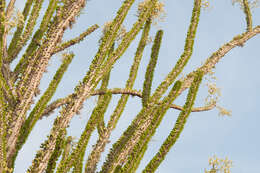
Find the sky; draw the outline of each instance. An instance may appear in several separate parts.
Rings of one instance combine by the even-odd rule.
[[[210,111],[191,114],[180,137],[156,172],[161,173],[180,173],[203,172],[204,168],[208,168],[208,159],[214,155],[223,158],[227,157],[233,162],[232,173],[260,173],[260,149],[259,131],[260,113],[259,109],[260,85],[259,72],[260,60],[260,34],[245,43],[243,47],[234,48],[216,65],[215,72],[217,86],[221,89],[221,95],[218,104],[232,111],[232,117],[223,117],[218,115],[218,110],[214,109]],[[202,10],[195,41],[193,55],[184,70],[184,75],[199,67],[209,56],[225,43],[231,40],[235,36],[245,31],[246,27],[245,17],[243,12],[237,4],[233,6],[231,0],[211,0],[209,9]],[[175,64],[183,51],[186,35],[189,25],[193,4],[193,0],[179,1],[164,1],[166,14],[165,20],[152,28],[151,36],[155,36],[156,31],[160,29],[164,30],[163,38],[157,66],[155,71],[152,92],[156,88]],[[65,74],[52,101],[70,94],[77,83],[83,78],[87,71],[92,59],[97,51],[98,42],[100,38],[102,29],[98,29],[79,44],[69,49],[75,53],[75,57],[68,70]],[[106,22],[112,20],[123,1],[117,0],[92,0],[87,2],[86,7],[78,18],[74,27],[65,32],[64,41],[76,37],[87,28],[94,24],[101,26]],[[49,133],[53,122],[58,114],[57,110],[53,115],[38,122],[25,145],[18,155],[15,167],[15,173],[25,172],[39,147]],[[173,127],[179,111],[170,109],[167,113],[152,140],[136,173],[141,172],[145,166],[155,154]],[[126,52],[113,68],[109,88],[123,88],[125,84],[138,42],[140,38],[140,33]],[[117,140],[130,123],[141,108],[141,102],[139,98],[130,97],[125,110],[116,128],[112,134],[110,143],[103,154],[101,159],[102,163],[113,142]],[[70,135],[78,139],[95,105],[97,97],[91,97],[85,103],[80,115],[74,117],[68,130]],[[40,86],[42,92],[47,88],[50,80],[61,63],[61,54],[52,58],[48,68],[49,73],[45,73]],[[145,70],[149,60],[151,43],[145,50],[138,74],[134,89],[142,89]],[[207,91],[205,78],[199,90],[195,106],[203,106]],[[124,23],[125,27],[129,29],[136,19],[136,8],[139,1],[135,2]],[[107,122],[120,96],[114,96],[108,110],[105,115],[105,121]],[[254,26],[259,25],[260,13],[260,8],[255,8],[252,13]],[[97,138],[97,135],[92,135],[86,152],[89,153]],[[184,104],[186,91],[174,102],[180,105]],[[16,4],[17,9],[22,9],[26,1],[18,0]],[[45,1],[41,15],[42,17],[49,1]],[[11,65],[15,66],[17,60]],[[102,167],[100,163],[98,170]]]

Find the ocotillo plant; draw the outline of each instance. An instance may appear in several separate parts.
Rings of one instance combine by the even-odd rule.
[[[253,27],[251,13],[252,3],[247,0],[239,1],[244,13],[247,26],[244,32],[236,36],[213,53],[199,68],[195,69],[183,78],[178,78],[192,56],[196,34],[199,23],[201,8],[207,5],[208,1],[194,0],[190,21],[187,33],[183,52],[171,70],[164,78],[153,93],[151,89],[156,65],[159,63],[160,49],[164,32],[162,28],[158,30],[152,44],[150,59],[146,69],[142,91],[135,90],[134,86],[143,53],[150,39],[150,30],[163,11],[163,3],[158,0],[144,0],[138,4],[137,19],[129,30],[125,29],[123,25],[129,12],[135,2],[134,0],[124,0],[112,21],[106,23],[103,28],[103,35],[99,38],[97,51],[84,77],[74,88],[74,92],[63,98],[50,102],[61,80],[69,65],[77,55],[66,50],[74,45],[78,44],[93,32],[99,28],[98,24],[93,24],[77,37],[68,41],[63,41],[64,33],[77,22],[77,18],[88,3],[86,0],[48,0],[47,9],[43,9],[44,0],[27,0],[22,12],[15,13],[15,0],[0,0],[0,72],[0,173],[10,173],[14,171],[17,156],[37,123],[44,117],[48,117],[56,110],[60,109],[58,115],[53,115],[55,119],[48,137],[41,145],[27,172],[32,173],[54,172],[63,173],[69,172],[78,173],[93,173],[97,171],[97,166],[100,162],[101,155],[107,146],[113,131],[116,127],[126,106],[129,96],[135,96],[141,99],[142,108],[122,135],[112,146],[100,171],[102,173],[118,172],[123,173],[131,173],[136,171],[147,149],[150,142],[166,113],[170,109],[178,109],[180,113],[172,129],[158,151],[152,158],[143,171],[145,173],[155,172],[180,135],[191,112],[206,111],[216,107],[216,102],[212,101],[209,105],[197,108],[193,106],[200,84],[203,79],[228,52],[234,48],[243,44],[260,33],[260,25]],[[109,79],[113,71],[113,67],[124,54],[140,32],[141,35],[126,83],[124,88],[109,88]],[[92,96],[98,96],[97,103],[91,114],[79,139],[73,141],[73,137],[68,135],[68,127],[73,118],[84,106],[84,102]],[[41,94],[39,90],[40,82],[52,57],[61,52],[63,57],[62,63],[51,80],[47,89]],[[104,120],[104,116],[114,95],[121,95],[116,106],[107,123]],[[86,151],[91,135],[97,130],[98,139],[87,157]],[[184,106],[179,106],[173,103],[186,89],[188,92]],[[44,14],[41,18],[40,11]],[[14,28],[14,33],[9,32]],[[15,68],[11,68],[14,63]]]

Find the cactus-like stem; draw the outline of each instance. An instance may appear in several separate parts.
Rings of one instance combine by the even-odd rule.
[[[60,44],[60,45],[56,47],[56,48],[53,52],[52,54],[55,54],[64,50],[74,45],[79,43],[81,41],[85,39],[85,37],[89,35],[96,30],[99,26],[96,24],[92,26],[82,33],[77,37],[75,38]]]
[[[260,25],[258,25],[250,31],[249,32],[245,32],[234,37],[233,39],[222,46],[210,56],[202,66],[197,69],[205,74],[208,74],[223,57],[234,48],[242,45],[247,41],[252,38],[256,35],[260,33]],[[191,86],[192,81],[194,80],[195,72],[191,72],[184,78],[182,87],[179,93],[179,94]]]
[[[112,93],[107,93],[99,96],[97,104],[93,111],[77,144],[70,154],[67,158],[62,160],[59,165],[57,171],[57,173],[68,172],[73,165],[74,167],[73,172],[82,172],[83,160],[88,142],[91,135],[97,126],[99,122],[103,119],[104,115],[112,97]],[[110,73],[103,78],[101,85],[100,90],[105,91],[107,90],[108,82],[109,84]],[[113,44],[110,50],[109,55],[113,52],[114,48]]]
[[[184,67],[186,65],[192,54],[194,43],[195,38],[199,20],[200,16],[201,2],[201,0],[194,0],[194,5],[192,13],[192,15],[189,28],[188,30],[186,39],[185,44],[184,51],[174,67],[164,80],[157,88],[153,95],[151,97],[152,100],[157,100],[166,92],[168,88],[174,81],[179,74],[180,74]]]
[[[11,58],[12,53],[16,47],[20,42],[22,38],[21,36],[23,31],[25,22],[29,14],[31,6],[32,6],[33,2],[33,0],[27,0],[27,2],[26,2],[22,15],[23,13],[23,21],[19,21],[17,28],[12,39],[7,51],[8,53],[8,59],[5,61],[10,62],[11,62],[13,58],[15,57]]]
[[[11,43],[8,49],[8,58],[6,61],[9,63],[13,61],[17,56],[21,50],[26,44],[33,32],[33,30],[36,24],[36,22],[39,16],[42,5],[44,0],[40,0],[36,2],[35,2],[28,20],[23,32],[20,36],[15,39]],[[53,3],[54,0],[52,0]],[[18,28],[17,31],[19,31]],[[19,26],[18,27],[19,29]],[[20,37],[20,40],[19,38]]]
[[[110,36],[115,34],[115,37],[119,27],[122,23],[127,13],[133,2],[133,0],[126,0],[122,6],[119,10],[118,14],[111,26],[109,30],[110,34],[104,36],[100,48],[93,61],[88,72],[81,83],[75,88],[75,98],[67,105],[60,112],[61,116],[57,117],[55,121],[49,137],[44,143],[42,147],[38,152],[38,154],[34,160],[33,165],[29,168],[28,172],[36,172],[34,171],[43,172],[46,168],[48,159],[49,159],[54,149],[57,137],[64,135],[63,129],[67,127],[70,121],[75,114],[81,108],[84,101],[90,94],[94,89],[105,74],[109,72],[110,69],[104,73],[96,76],[96,72],[98,72],[100,63],[102,63],[105,57],[102,55],[107,55],[109,49],[112,45],[115,39],[115,38]],[[77,6],[82,6],[81,2],[85,4],[85,1],[78,0],[73,4]],[[80,8],[73,7],[72,10],[77,10]],[[72,15],[69,12],[68,15]],[[42,162],[38,162],[39,159]],[[66,22],[65,25],[66,27]],[[105,46],[110,46],[108,47]]]
[[[252,18],[251,11],[249,5],[248,0],[243,0],[243,7],[246,18],[247,27],[247,31],[251,31],[252,29]]]
[[[16,150],[13,156],[12,157],[13,164],[17,155],[19,150],[21,149],[32,130],[38,120],[41,116],[48,103],[51,99],[55,92],[61,80],[69,65],[72,61],[74,57],[74,54],[63,54],[64,58],[62,63],[58,70],[57,71],[48,87],[29,115],[29,116],[25,121],[21,128],[18,140],[16,146]]]
[[[64,21],[60,21],[50,28],[50,32],[48,32],[46,44],[42,46],[38,53],[38,60],[34,63],[34,67],[30,66],[25,74],[30,71],[30,68],[32,68],[29,76],[25,75],[28,80],[23,81],[20,86],[23,93],[22,99],[20,103],[16,108],[14,117],[16,118],[13,124],[12,133],[8,139],[8,145],[10,148],[9,155],[11,155],[16,145],[18,135],[21,127],[25,119],[25,115],[29,108],[31,103],[32,103],[32,99],[36,90],[37,90],[40,83],[40,80],[47,66],[50,59],[50,56],[53,49],[60,40],[64,33],[64,29],[68,27],[71,20],[73,20],[83,7],[84,7],[85,1],[79,0],[69,5],[72,5],[68,12],[64,13],[66,14]]]
[[[187,119],[191,112],[191,109],[194,103],[198,90],[200,84],[202,80],[203,74],[202,72],[198,71],[192,83],[184,106],[184,110],[180,112],[180,113],[177,119],[174,127],[167,138],[162,145],[158,152],[148,164],[143,171],[143,173],[153,173],[164,159],[167,153],[169,152],[170,148],[174,145],[181,133],[187,120]]]
[[[129,96],[127,95],[122,95],[108,123],[108,126],[101,136],[99,136],[99,139],[96,144],[94,149],[91,153],[87,161],[86,165],[85,172],[93,172],[96,168],[97,163],[99,160],[101,153],[104,149],[112,131],[115,127],[117,123],[117,122],[121,115],[124,109],[127,102]],[[148,40],[149,32],[151,25],[151,21],[152,20],[148,19],[144,27],[141,38],[138,45],[135,55],[134,61],[132,66],[131,67],[129,77],[126,83],[126,88],[131,89],[133,86],[137,75],[138,69],[147,40]]]
[[[148,100],[150,96],[152,83],[154,71],[156,66],[159,53],[161,43],[163,34],[163,31],[161,30],[159,30],[156,35],[152,49],[152,51],[150,61],[147,67],[145,76],[144,85],[143,83],[142,102],[143,106],[147,106]]]

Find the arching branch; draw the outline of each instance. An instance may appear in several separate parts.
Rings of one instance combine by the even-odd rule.
[[[239,46],[243,45],[247,41],[253,37],[260,33],[260,25],[258,25],[250,31],[249,32],[245,32],[240,35],[235,36],[232,40],[225,44],[221,47],[209,57],[206,61],[202,66],[197,69],[200,70],[206,74],[210,72],[221,59],[222,58],[231,50],[236,47]],[[191,86],[192,80],[193,82],[195,72],[190,72],[183,81],[183,84],[181,90],[180,88],[179,94],[180,94],[185,90]]]
[[[105,95],[106,93],[117,94],[124,94],[134,96],[138,96],[136,97],[142,98],[142,95],[140,91],[134,90],[124,89],[117,88],[113,89],[110,89],[106,91],[98,90],[96,90],[90,95],[94,96],[101,95]],[[48,105],[40,118],[41,119],[44,117],[48,117],[53,111],[61,106],[66,104],[71,99],[72,95],[70,95],[65,98],[60,98]],[[193,112],[199,112],[208,111],[214,109],[216,106],[216,102],[213,102],[212,104],[200,107],[196,107],[191,110]],[[183,109],[183,107],[175,104],[171,104],[170,108],[171,108],[182,111]],[[158,104],[160,104],[159,102]]]

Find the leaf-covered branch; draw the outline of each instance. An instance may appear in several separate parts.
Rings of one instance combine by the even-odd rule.
[[[76,44],[85,39],[86,35],[87,36],[96,30],[99,26],[96,24],[92,26],[85,31],[77,37],[71,40],[67,41],[56,47],[56,49],[51,53],[54,54],[60,52],[66,49],[67,48],[72,46]]]
[[[239,47],[247,42],[247,41],[255,36],[260,33],[260,25],[252,29],[252,31],[242,33],[242,34],[236,36],[230,41],[222,46],[208,58],[204,64],[200,67],[197,69],[203,72],[205,74],[209,73],[222,58],[230,51],[234,48],[239,46]],[[180,93],[184,91],[186,89],[190,87],[192,82],[194,78],[194,72],[190,72],[183,81],[183,83]]]
[[[159,53],[161,43],[163,34],[163,31],[161,30],[159,31],[158,31],[155,38],[153,48],[152,46],[152,51],[150,61],[147,67],[146,71],[145,78],[143,86],[142,98],[142,102],[143,106],[147,106],[148,100],[150,96],[152,83],[155,67],[156,66]]]
[[[61,80],[69,65],[74,57],[74,54],[64,54],[63,61],[60,67],[57,71],[53,78],[53,79],[46,90],[29,115],[29,116],[25,121],[21,128],[18,140],[16,146],[16,152],[14,158],[13,156],[13,161],[14,161],[16,156],[18,153],[18,152],[22,147],[32,130],[38,120],[41,116],[48,103],[54,94]]]
[[[252,18],[251,11],[249,5],[248,0],[243,0],[243,6],[244,12],[246,16],[247,30],[247,31],[251,31],[252,29]]]
[[[195,76],[194,80],[191,85],[184,107],[183,111],[181,112],[180,113],[176,121],[175,125],[173,129],[167,138],[162,145],[158,152],[148,164],[143,171],[143,173],[149,172],[150,173],[155,172],[155,171],[164,159],[166,155],[177,140],[181,133],[187,120],[187,119],[191,112],[191,109],[194,103],[198,90],[200,84],[202,80],[203,74],[202,72],[198,71]]]
[[[86,163],[85,172],[94,172],[96,168],[96,166],[100,158],[101,154],[105,147],[113,129],[114,129],[118,120],[122,114],[128,100],[129,96],[130,95],[122,95],[119,101],[118,102],[116,107],[111,116],[106,129],[104,130],[103,134],[99,136],[99,139],[96,144],[88,159]],[[140,41],[139,42],[137,49],[135,53],[134,61],[131,67],[129,76],[125,87],[129,89],[129,90],[133,87],[137,74],[140,63],[145,46],[148,39],[150,29],[151,25],[151,21],[152,20],[148,19],[145,24]]]

